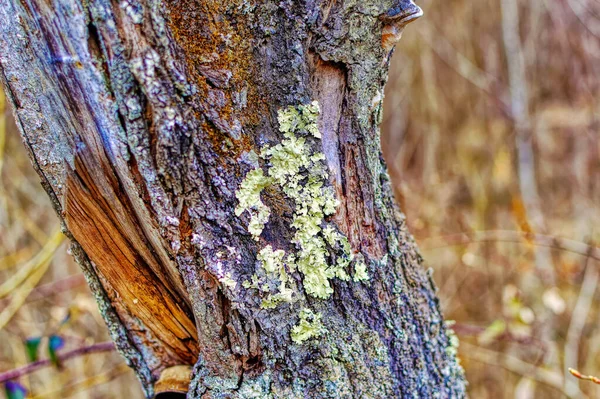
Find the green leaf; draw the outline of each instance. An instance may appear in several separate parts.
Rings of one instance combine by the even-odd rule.
[[[7,381],[5,384],[5,390],[7,399],[25,399],[26,390],[22,385],[17,382],[13,381]]]
[[[29,361],[34,362],[38,360],[38,352],[39,346],[41,342],[41,337],[31,337],[26,339],[25,343],[27,355]]]
[[[49,337],[48,350],[49,356],[51,361],[56,367],[60,367],[58,356],[56,352],[64,346],[64,339],[57,335],[52,335]]]

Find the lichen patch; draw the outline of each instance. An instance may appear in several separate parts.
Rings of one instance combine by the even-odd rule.
[[[324,300],[334,292],[329,280],[336,278],[346,281],[350,280],[347,269],[353,257],[348,239],[332,224],[326,222],[324,218],[334,214],[339,203],[332,188],[327,185],[328,177],[323,153],[313,150],[312,142],[321,138],[317,123],[320,111],[317,101],[306,105],[290,106],[278,112],[279,128],[285,138],[277,145],[263,147],[260,154],[267,167],[265,175],[262,168],[256,168],[247,174],[236,194],[239,202],[236,212],[238,216],[248,210],[250,214],[249,231],[257,241],[271,213],[260,197],[262,190],[269,186],[277,187],[295,204],[291,226],[295,229],[292,241],[297,251],[286,256],[283,250],[274,250],[268,245],[259,252],[258,258],[265,273],[267,281],[255,274],[250,282],[245,283],[246,288],[255,288],[271,294],[263,301],[262,307],[271,308],[281,301],[291,302],[292,294],[286,284],[287,278],[286,269],[292,271],[296,269],[302,274],[304,288],[307,294]],[[355,269],[354,282],[368,279],[364,262]],[[279,291],[274,294],[271,289],[263,289],[272,283],[274,278],[279,284]]]
[[[355,271],[354,272],[353,281],[356,282],[366,281],[369,280],[369,276],[367,272],[367,267],[363,256],[361,255],[362,256],[357,256],[357,259],[354,266]]]
[[[286,265],[284,261],[285,253],[282,249],[274,251],[270,245],[265,246],[256,257],[261,262],[261,266],[264,272],[264,278],[260,278],[256,273],[252,276],[252,281],[247,281],[242,284],[246,288],[255,288],[267,294],[267,296],[262,300],[261,307],[267,309],[275,308],[281,302],[292,302],[292,297],[294,290],[288,287],[289,278],[286,269]],[[276,292],[272,292],[270,283],[277,282],[277,287]],[[290,263],[290,259],[288,256],[288,263]]]
[[[223,277],[219,278],[219,281],[224,285],[230,288],[231,289],[235,289],[237,285],[237,283],[232,277],[230,272],[227,272]]]
[[[257,241],[270,215],[270,209],[260,200],[260,193],[265,187],[271,183],[271,179],[263,175],[262,169],[258,168],[248,173],[242,183],[240,189],[235,193],[239,203],[235,210],[235,214],[239,216],[246,210],[250,212],[251,218],[248,228],[248,230]]]
[[[314,313],[311,309],[303,308],[300,313],[300,320],[298,324],[292,328],[291,335],[293,342],[300,344],[309,339],[319,337],[323,333],[324,329],[321,321],[322,315],[319,313]]]

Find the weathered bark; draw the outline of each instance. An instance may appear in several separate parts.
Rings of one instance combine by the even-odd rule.
[[[421,259],[393,198],[380,150],[378,126],[391,48],[418,8],[406,0],[329,1],[167,0],[0,0],[0,74],[30,156],[72,242],[73,253],[81,266],[119,350],[137,372],[147,396],[153,396],[153,385],[163,370],[174,365],[195,365],[188,397],[365,398],[416,397],[464,397],[464,379],[455,358],[455,343],[440,313],[433,283],[421,266]],[[317,101],[320,106],[319,128],[323,140],[306,138],[311,151],[324,153],[330,184],[340,204],[326,222],[348,237],[355,260],[346,268],[350,274],[364,258],[369,280],[328,279],[334,291],[328,298],[317,298],[307,292],[305,274],[287,268],[294,298],[269,309],[260,305],[267,292],[242,284],[261,268],[256,254],[268,245],[294,254],[293,201],[274,185],[261,194],[272,215],[257,241],[248,231],[248,212],[236,216],[239,186],[250,170],[267,167],[267,160],[256,156],[264,147],[284,140],[277,118],[277,111]],[[302,308],[322,314],[323,335],[301,342],[290,338]],[[330,259],[341,256],[339,248],[328,248]]]

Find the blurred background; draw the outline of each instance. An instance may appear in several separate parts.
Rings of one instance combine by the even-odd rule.
[[[596,0],[437,0],[419,1],[426,16],[408,27],[396,50],[386,92],[382,142],[397,197],[429,267],[433,268],[445,317],[456,321],[453,327],[461,340],[459,356],[467,374],[470,398],[600,398],[600,385],[575,378],[567,370],[572,367],[587,375],[600,375],[600,324],[598,320],[600,216],[600,2]],[[9,110],[1,112],[0,123],[0,370],[9,370],[34,360],[37,344],[40,359],[48,357],[49,347],[61,348],[61,353],[83,346],[107,342],[109,338],[94,301],[59,232],[59,223],[23,148]],[[67,361],[62,368],[46,367],[20,380],[33,398],[143,398],[136,379],[115,352],[103,351]],[[0,110],[6,109],[0,95]]]
[[[526,0],[430,1],[418,1],[426,15],[407,28],[395,54],[386,95],[382,141],[396,193],[428,266],[433,268],[445,317],[456,321],[454,328],[462,342],[459,353],[466,372],[471,398],[600,398],[600,385],[578,380],[567,371],[570,366],[585,374],[600,375],[600,325],[598,321],[598,280],[600,229],[600,0]]]

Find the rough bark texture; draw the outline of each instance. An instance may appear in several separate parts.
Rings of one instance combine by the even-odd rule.
[[[391,47],[403,29],[396,24],[408,1],[376,0],[358,1],[138,0],[0,0],[0,74],[33,163],[72,241],[73,253],[82,267],[117,346],[139,377],[148,398],[153,395],[153,384],[165,368],[180,364],[195,365],[188,398],[317,398],[464,397],[464,379],[455,358],[455,344],[440,312],[433,283],[421,266],[421,259],[392,196],[387,173],[381,154],[378,127]],[[277,120],[278,109],[319,101],[321,139],[310,144],[325,155],[330,184],[340,202],[336,213],[326,220],[347,236],[356,259],[364,257],[369,277],[367,281],[330,280],[335,292],[328,299],[318,299],[305,292],[302,273],[289,271],[294,289],[293,300],[269,309],[261,308],[262,291],[242,286],[260,267],[256,254],[266,246],[293,252],[292,201],[275,188],[261,194],[272,215],[257,242],[248,231],[248,214],[235,215],[236,192],[248,172],[266,163],[256,156],[266,144],[275,145],[283,139]],[[296,343],[290,335],[304,307],[322,315],[323,336]]]

